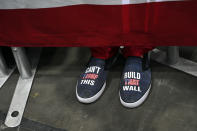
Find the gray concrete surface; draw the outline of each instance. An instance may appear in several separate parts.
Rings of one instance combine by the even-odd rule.
[[[96,102],[92,104],[82,104],[78,102],[75,96],[75,90],[76,82],[80,73],[82,72],[90,56],[90,51],[86,48],[44,48],[38,68],[25,112],[24,117],[30,120],[70,131],[148,131],[197,131],[197,78],[191,76],[181,72],[151,61],[152,69],[152,90],[146,102],[138,108],[132,109],[125,109],[120,103],[118,94],[120,77],[123,66],[122,62],[117,63],[117,65],[110,70],[107,82],[107,87],[102,97]],[[18,73],[16,71],[0,91],[0,109],[3,113],[7,112],[18,77]]]

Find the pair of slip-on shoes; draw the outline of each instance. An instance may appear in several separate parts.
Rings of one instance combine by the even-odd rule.
[[[151,85],[151,70],[149,65],[146,65],[150,63],[144,61],[144,58],[132,56],[127,58],[125,64],[124,68],[120,82],[120,88],[119,93],[120,101],[122,105],[129,108],[133,108],[138,106],[142,104],[146,99],[150,91]],[[106,65],[106,60],[95,58],[91,58],[91,59],[85,71],[81,74],[76,87],[76,95],[78,100],[83,103],[91,103],[97,100],[102,94],[103,93],[106,86],[106,82],[108,71],[105,67]]]

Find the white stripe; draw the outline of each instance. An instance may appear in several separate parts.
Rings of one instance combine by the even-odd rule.
[[[157,2],[174,1],[184,1],[182,0],[0,0],[0,9],[16,9],[33,8],[33,9],[40,8],[47,8],[58,7],[74,5],[85,4],[102,5],[115,5],[132,4],[137,4],[151,2]]]
[[[122,0],[122,4],[130,4],[130,0]]]

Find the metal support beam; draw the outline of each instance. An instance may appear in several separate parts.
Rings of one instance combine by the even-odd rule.
[[[0,48],[0,89],[3,85],[11,75],[13,72],[15,68],[11,68],[11,69],[8,68],[2,53],[2,51]]]
[[[0,77],[8,75],[8,70],[7,65],[3,56],[2,51],[0,48]]]
[[[28,59],[28,58],[25,52],[24,48],[18,47],[12,47],[12,51],[14,55],[15,60],[17,64],[18,69],[20,73],[20,76],[14,93],[9,109],[5,122],[5,125],[9,127],[15,127],[19,125],[20,125],[21,121],[25,108],[28,98],[32,85],[33,81],[36,71],[37,66],[39,61],[41,50],[41,48],[36,48],[30,49],[30,52],[28,52],[30,60],[29,62]],[[30,63],[31,61],[31,65],[30,67]]]
[[[28,59],[24,48],[20,47],[11,47],[13,53],[17,66],[19,73],[20,71],[21,78],[26,79],[30,78],[32,76],[32,72],[29,60]]]
[[[194,76],[197,77],[197,63],[194,62],[181,57],[179,57],[178,48],[179,47],[168,47],[168,51],[167,53],[163,51],[156,49],[154,49],[151,53],[151,59],[155,60],[155,61],[160,63],[171,67],[178,70],[182,71],[186,73]]]
[[[179,47],[177,46],[169,46],[167,49],[167,62],[172,65],[177,63],[179,60]]]

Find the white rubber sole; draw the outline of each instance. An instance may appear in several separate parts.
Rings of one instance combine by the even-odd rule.
[[[79,96],[77,92],[77,86],[76,86],[76,96],[79,102],[81,102],[81,103],[91,103],[95,101],[101,96],[106,86],[106,82],[103,84],[103,86],[100,91],[95,95],[89,98],[83,98]],[[77,84],[77,85],[79,85]]]
[[[149,93],[151,88],[151,83],[150,86],[146,93],[141,97],[143,98],[141,98],[137,101],[133,103],[127,103],[123,101],[120,95],[120,91],[119,93],[120,101],[123,106],[129,108],[134,108],[140,106],[146,99]]]

